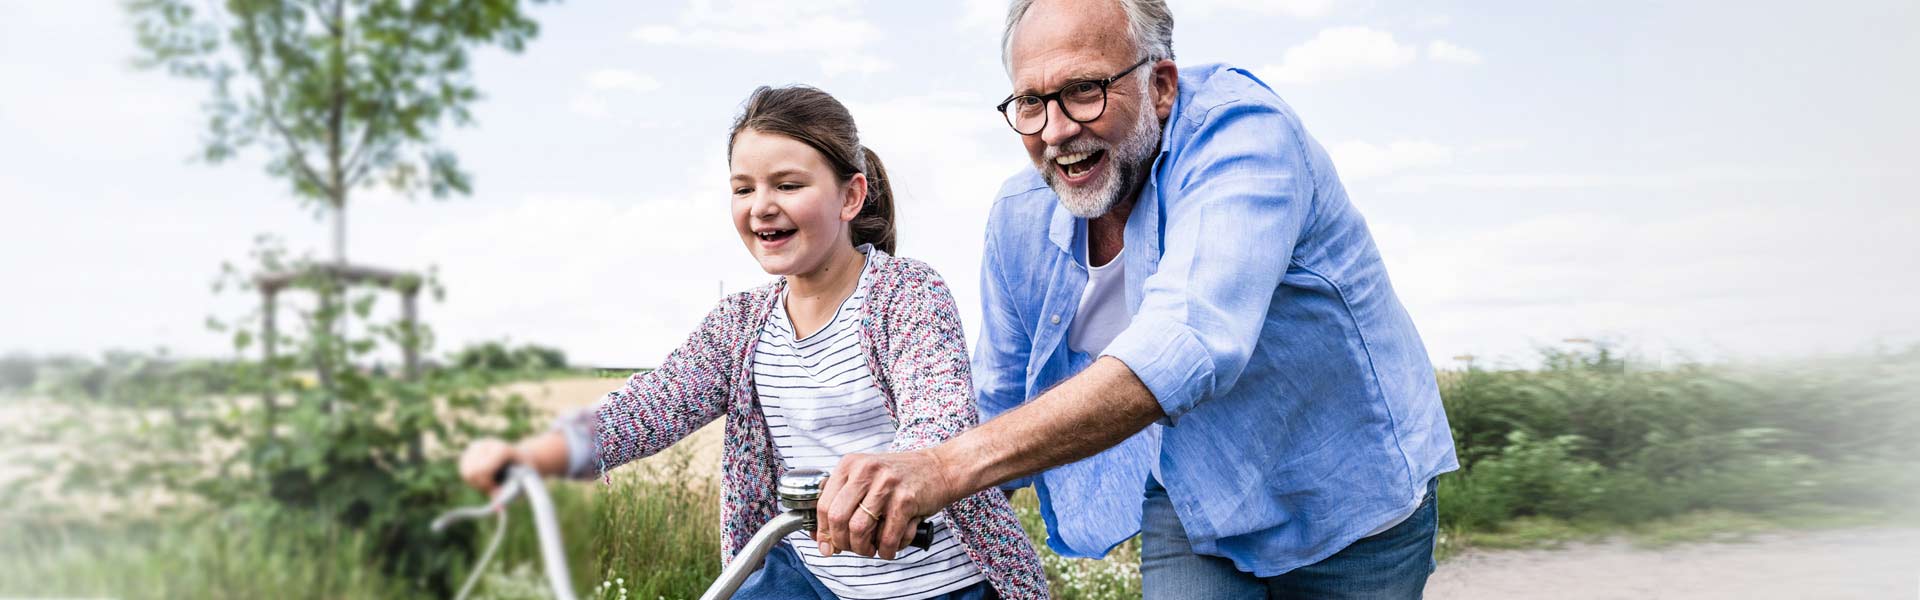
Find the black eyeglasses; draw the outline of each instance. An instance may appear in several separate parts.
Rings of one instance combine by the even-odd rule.
[[[1047,124],[1048,114],[1046,107],[1049,100],[1058,102],[1067,118],[1077,123],[1086,123],[1097,119],[1104,113],[1109,86],[1151,60],[1145,57],[1124,70],[1105,79],[1071,81],[1053,93],[1042,95],[1015,95],[1006,99],[996,107],[1015,131],[1023,135],[1033,135],[1042,131]]]

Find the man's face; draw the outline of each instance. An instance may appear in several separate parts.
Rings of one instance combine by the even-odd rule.
[[[1162,121],[1171,110],[1170,95],[1156,90],[1155,79],[1162,69],[1172,71],[1170,60],[1141,66],[1109,85],[1105,110],[1099,117],[1083,124],[1068,118],[1057,102],[1048,102],[1046,125],[1038,134],[1020,136],[1032,161],[1067,209],[1080,218],[1093,218],[1103,215],[1126,196],[1137,192],[1159,143]],[[1127,36],[1127,20],[1117,3],[1108,0],[1065,0],[1057,2],[1036,2],[1015,29],[1009,51],[1014,94],[1046,95],[1073,81],[1100,80],[1126,69],[1141,57]],[[1166,102],[1155,102],[1164,95]]]

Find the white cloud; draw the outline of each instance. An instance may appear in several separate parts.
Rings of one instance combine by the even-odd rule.
[[[1434,61],[1470,65],[1480,64],[1483,60],[1482,56],[1474,51],[1443,40],[1435,40],[1428,45],[1427,52],[1428,58]]]
[[[1284,16],[1299,18],[1315,18],[1327,15],[1338,5],[1344,3],[1340,0],[1189,0],[1172,4],[1176,19],[1189,16],[1198,17],[1212,16],[1215,12],[1240,11],[1263,15]]]
[[[1342,179],[1350,182],[1383,176],[1410,169],[1417,169],[1448,164],[1455,157],[1455,151],[1450,147],[1424,140],[1396,140],[1382,146],[1360,141],[1341,142],[1329,145],[1328,150]]]
[[[884,37],[880,28],[867,18],[858,3],[852,0],[820,0],[805,2],[790,2],[774,0],[736,0],[724,1],[700,0],[695,2],[671,24],[654,23],[636,28],[630,35],[632,39],[648,44],[742,51],[762,54],[819,55],[821,68],[830,76],[848,73],[872,74],[889,69],[891,63],[871,55],[868,49]]]
[[[1415,43],[1404,43],[1396,39],[1392,33],[1366,27],[1349,26],[1324,29],[1312,39],[1286,50],[1279,64],[1266,66],[1258,72],[1267,75],[1273,82],[1298,85],[1353,77],[1364,73],[1392,70],[1410,65],[1423,56],[1429,61],[1469,65],[1482,63],[1483,57],[1478,52],[1443,40],[1433,40],[1423,49]]]
[[[608,102],[599,96],[591,93],[579,93],[572,96],[569,101],[568,106],[574,113],[591,118],[598,119],[609,117],[611,113]]]
[[[1278,83],[1303,84],[1351,76],[1363,72],[1389,70],[1407,65],[1417,58],[1418,50],[1413,46],[1400,43],[1389,33],[1364,27],[1337,27],[1323,30],[1312,39],[1285,51],[1281,63],[1261,70]]]
[[[636,93],[644,93],[658,90],[662,87],[659,81],[650,76],[623,69],[600,69],[589,74],[587,78],[589,87],[595,90],[612,91],[626,91]]]
[[[961,16],[955,27],[961,30],[1001,31],[1011,3],[1005,0],[965,0]]]
[[[696,2],[672,24],[651,24],[637,28],[631,35],[633,39],[652,44],[740,50],[764,53],[785,53],[819,51],[842,51],[866,47],[881,38],[880,29],[863,16],[856,3],[845,1],[790,2],[759,0],[736,0],[729,2]]]
[[[630,98],[615,98],[616,95],[636,95],[657,91],[663,87],[659,81],[651,76],[624,69],[606,68],[593,71],[586,76],[586,90],[574,94],[569,100],[568,108],[577,114],[595,119],[604,119],[613,115],[612,105]]]
[[[1415,19],[1410,27],[1417,30],[1430,30],[1444,28],[1452,24],[1452,20],[1450,16],[1444,15],[1431,15]]]
[[[820,65],[823,72],[830,77],[848,74],[871,75],[893,69],[894,64],[889,61],[868,55],[843,55],[821,59]]]

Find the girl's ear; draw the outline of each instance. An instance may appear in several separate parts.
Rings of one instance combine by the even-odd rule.
[[[840,214],[840,219],[844,222],[850,222],[859,214],[864,205],[867,195],[868,188],[866,175],[862,173],[856,173],[846,182],[846,189],[843,194],[843,204]]]

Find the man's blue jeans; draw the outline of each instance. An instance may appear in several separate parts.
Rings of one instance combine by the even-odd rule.
[[[1435,567],[1433,553],[1437,530],[1436,484],[1430,481],[1424,501],[1409,518],[1386,531],[1357,541],[1322,561],[1274,577],[1262,578],[1240,570],[1227,558],[1195,554],[1162,485],[1150,478],[1145,495],[1141,566],[1145,599],[1243,599],[1247,598],[1420,599],[1427,579]]]

